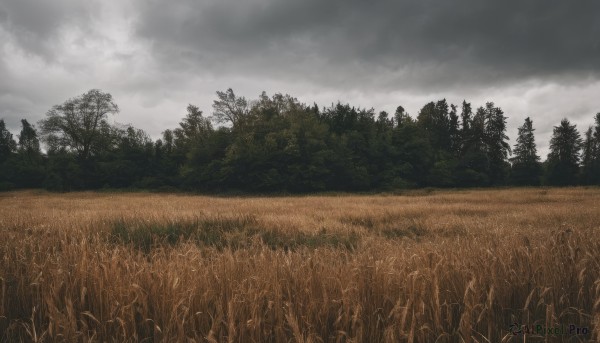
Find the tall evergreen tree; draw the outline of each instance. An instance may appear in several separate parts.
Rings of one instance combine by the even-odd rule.
[[[600,150],[600,112],[595,115],[595,123],[593,135],[596,145],[596,147]],[[600,153],[600,151],[599,151],[596,152]]]
[[[18,147],[19,152],[28,156],[38,156],[40,153],[40,145],[38,137],[37,132],[34,126],[29,123],[25,118],[21,120],[22,125],[22,129],[19,136],[18,135],[19,140]]]
[[[486,124],[486,113],[485,108],[479,107],[474,115],[471,115],[471,105],[463,101],[462,118],[463,122],[461,130],[461,150],[459,163],[457,166],[457,179],[459,186],[485,186],[489,184],[489,171],[490,165],[487,153],[485,128]]]
[[[428,140],[433,149],[434,159],[432,167],[429,171],[428,180],[429,185],[445,187],[455,185],[455,170],[457,165],[459,133],[458,117],[456,113],[456,106],[448,104],[446,100],[442,99],[435,103],[431,102],[425,105],[421,110],[417,118],[417,123],[423,134]]]
[[[463,100],[461,108],[461,113],[460,117],[461,121],[459,133],[459,141],[460,139],[458,150],[459,148],[459,156],[463,156],[470,139],[471,131],[471,123],[473,119],[473,116],[471,104]]]
[[[413,120],[409,114],[405,111],[404,107],[400,106],[398,106],[394,114],[394,118],[393,120],[396,127],[400,127],[406,124],[414,122],[413,121]]]
[[[586,184],[600,184],[600,112],[595,117],[595,123],[593,127],[591,126],[586,132],[583,145],[582,162],[582,182]]]
[[[457,113],[457,106],[453,104],[450,107],[451,109],[449,113],[449,126],[450,146],[449,146],[451,154],[455,157],[458,157],[460,154],[461,140],[459,120],[459,117]]]
[[[461,114],[461,131],[463,139],[464,141],[466,136],[466,135],[469,131],[473,113],[472,112],[472,108],[471,104],[466,102],[466,100],[463,100]]]
[[[439,151],[450,151],[452,143],[452,136],[450,106],[444,98],[435,103],[431,102],[425,105],[420,111],[417,117],[417,122],[419,126],[430,141],[433,148]]]
[[[509,160],[512,162],[511,173],[511,182],[517,185],[539,185],[542,171],[540,160],[538,155],[535,141],[533,124],[530,118],[528,116],[523,124],[518,130],[517,142],[514,147],[514,156]]]
[[[553,135],[550,141],[550,151],[547,162],[547,182],[552,185],[573,185],[577,183],[577,178],[579,170],[580,152],[582,145],[582,140],[579,133],[576,128],[576,125],[571,125],[568,119],[564,118],[561,122],[559,126],[555,126],[553,130]]]
[[[16,143],[11,132],[7,129],[4,120],[0,118],[0,163],[5,162],[16,149]]]
[[[511,151],[506,134],[506,122],[507,118],[499,107],[495,107],[493,102],[487,102],[485,110],[485,129],[486,145],[489,162],[489,169],[490,183],[494,185],[500,185],[505,183],[510,166],[507,161],[509,155]]]
[[[22,128],[18,137],[18,146],[16,158],[13,159],[11,168],[12,172],[12,180],[17,187],[29,188],[40,187],[45,177],[45,170],[38,137],[35,127],[29,123],[26,119],[21,119]]]

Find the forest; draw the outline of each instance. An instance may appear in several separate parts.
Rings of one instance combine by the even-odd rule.
[[[34,125],[22,118],[20,133],[12,134],[0,118],[0,190],[27,188],[43,188],[53,191],[113,189],[143,189],[161,191],[276,193],[395,191],[399,189],[429,187],[468,187],[600,185],[600,112],[591,118],[592,125],[582,134],[566,117],[554,127],[548,155],[543,162],[537,151],[532,120],[527,117],[516,133],[516,144],[509,146],[506,123],[507,119],[502,109],[491,102],[476,108],[464,100],[460,106],[448,103],[445,99],[425,104],[414,118],[400,105],[393,114],[339,103],[323,108],[302,103],[292,96],[278,93],[270,96],[264,92],[253,101],[237,95],[231,90],[217,91],[211,115],[207,116],[196,106],[190,104],[178,127],[164,130],[161,138],[154,141],[143,130],[109,120],[120,110],[110,93],[93,89],[51,108],[43,119]]]

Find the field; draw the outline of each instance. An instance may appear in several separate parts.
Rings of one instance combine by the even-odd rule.
[[[600,189],[592,188],[443,191],[415,191],[400,195],[346,195],[286,197],[218,197],[133,193],[82,193],[56,194],[31,191],[0,194],[0,341],[12,341],[281,342],[475,342],[600,341]]]

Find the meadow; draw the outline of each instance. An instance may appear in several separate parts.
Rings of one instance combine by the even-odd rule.
[[[51,193],[32,191],[0,193],[0,342],[164,342],[561,342],[600,341],[600,188],[517,188],[493,190],[420,190],[401,194],[256,197],[221,197],[141,193]],[[545,332],[526,331],[542,327]]]

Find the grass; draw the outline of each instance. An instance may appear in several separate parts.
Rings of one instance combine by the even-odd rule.
[[[129,193],[84,193],[52,194],[40,192],[0,192],[0,341],[60,342],[64,341],[149,342],[170,341],[231,342],[474,342],[599,341],[600,315],[600,189],[593,188],[436,191],[396,195],[261,197],[216,197]],[[589,330],[587,334],[557,336],[532,334],[512,336],[508,327],[513,323],[548,326],[573,324]]]
[[[149,253],[155,248],[167,245],[174,245],[187,242],[196,244],[200,247],[213,247],[222,251],[225,247],[234,250],[251,247],[261,243],[273,249],[295,250],[301,247],[317,248],[327,246],[351,249],[357,244],[358,238],[355,232],[348,234],[330,233],[324,228],[315,233],[309,234],[302,232],[278,232],[271,230],[262,230],[254,216],[245,215],[236,217],[197,218],[164,222],[145,221],[141,220],[129,221],[121,219],[112,223],[109,241],[119,244],[126,244]]]

